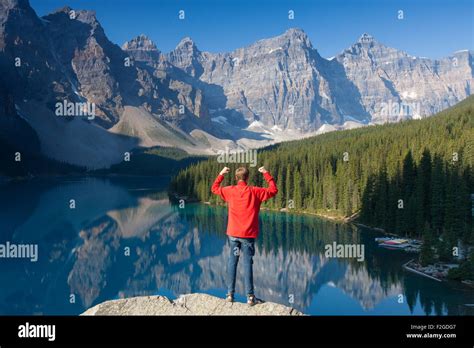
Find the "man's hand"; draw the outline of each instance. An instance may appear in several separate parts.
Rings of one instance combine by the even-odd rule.
[[[267,171],[264,166],[263,166],[259,168],[258,171],[263,174],[266,173],[267,173]]]
[[[230,168],[226,167],[224,167],[219,174],[222,175],[224,175],[230,172]]]

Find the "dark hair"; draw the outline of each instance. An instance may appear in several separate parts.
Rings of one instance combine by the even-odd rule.
[[[238,181],[239,180],[247,181],[247,180],[249,176],[249,170],[245,167],[240,167],[235,170],[235,175]]]

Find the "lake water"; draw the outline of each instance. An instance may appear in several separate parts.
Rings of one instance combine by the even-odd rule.
[[[0,243],[38,244],[38,262],[32,262],[28,259],[0,258],[0,315],[38,314],[75,315],[102,301],[132,296],[161,294],[174,298],[185,293],[202,292],[224,297],[225,293],[225,267],[229,249],[224,232],[226,224],[226,208],[198,204],[187,204],[184,210],[170,204],[166,192],[167,180],[144,178],[72,178],[68,179],[37,179],[0,186]],[[474,291],[459,284],[441,283],[403,271],[401,265],[413,256],[402,252],[382,249],[375,242],[376,232],[308,216],[265,211],[261,213],[261,230],[254,262],[254,277],[257,296],[265,300],[292,306],[308,314],[321,315],[377,315],[472,314],[472,309],[464,304],[474,304]],[[333,243],[365,244],[365,260],[361,263],[354,259],[328,258],[324,256],[324,246]],[[244,300],[241,273],[237,281],[238,300]],[[75,199],[75,209],[70,209],[70,199]]]

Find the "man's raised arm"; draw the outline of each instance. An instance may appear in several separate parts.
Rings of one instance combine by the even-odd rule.
[[[267,200],[273,197],[278,193],[278,189],[277,187],[274,179],[266,169],[263,166],[258,169],[260,173],[262,173],[265,180],[268,184],[268,188],[258,188],[258,193],[259,197],[262,202]]]
[[[214,194],[219,195],[225,202],[226,200],[223,188],[220,186],[222,182],[224,179],[224,175],[228,173],[231,169],[227,167],[224,167],[216,178],[214,182],[211,187],[211,192]]]

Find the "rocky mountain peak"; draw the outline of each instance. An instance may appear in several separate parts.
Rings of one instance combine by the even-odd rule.
[[[95,11],[87,10],[77,10],[76,13],[77,19],[82,22],[90,25],[94,27],[101,27],[101,26],[97,19]]]
[[[304,31],[303,29],[294,27],[296,28],[291,28],[287,29],[283,35],[291,37],[307,37],[307,35]]]
[[[302,59],[306,60],[311,53],[316,51],[312,46],[310,39],[302,29],[296,28],[291,28],[279,35],[274,37],[262,39],[247,47],[237,49],[234,53],[238,55],[244,53],[250,57],[265,56],[274,53],[278,55],[279,52],[286,52],[297,59]]]
[[[91,30],[92,28],[91,34],[105,35],[102,27],[96,16],[96,12],[91,10],[82,10],[74,9],[68,6],[64,6],[54,11],[49,14],[42,17],[44,20],[56,22],[60,22],[65,24],[69,21],[77,21],[77,23],[81,23],[87,25]]]
[[[122,49],[125,50],[133,50],[154,51],[158,51],[157,47],[154,42],[145,35],[143,34],[142,34],[126,42],[122,45]]]
[[[276,37],[277,41],[283,41],[281,40],[287,41],[289,45],[300,45],[306,48],[312,48],[312,45],[310,40],[306,33],[301,29],[299,28],[290,28],[281,35]]]
[[[405,52],[389,47],[378,41],[371,35],[367,33],[363,33],[359,38],[353,45],[343,51],[339,56],[355,55],[356,56],[369,56],[376,60],[386,57],[397,57],[408,56]]]
[[[188,37],[184,37],[179,43],[174,50],[169,53],[167,57],[170,63],[184,70],[185,72],[194,77],[200,75],[203,71],[201,63],[202,58],[202,54],[192,39]]]
[[[30,6],[28,0],[2,0],[0,5],[0,9],[4,9],[21,8],[29,8]]]
[[[363,33],[365,34],[362,34],[358,41],[358,43],[365,44],[372,43],[376,42],[376,41],[373,36],[367,33]]]
[[[70,8],[72,7],[66,6],[62,6],[64,7],[61,7],[57,9],[50,13],[50,15],[55,14],[61,13],[65,13],[67,14],[74,9]]]
[[[365,52],[371,51],[384,52],[387,50],[392,50],[392,48],[386,46],[378,41],[371,35],[367,33],[363,33],[355,43],[345,51],[351,51],[360,53]]]
[[[160,63],[161,53],[157,48],[154,42],[144,34],[142,34],[126,42],[122,45],[122,49],[126,52],[137,61],[145,62],[151,65]]]
[[[195,43],[190,37],[184,37],[178,44],[175,49],[175,51],[185,51],[189,52],[196,53],[200,52]]]

